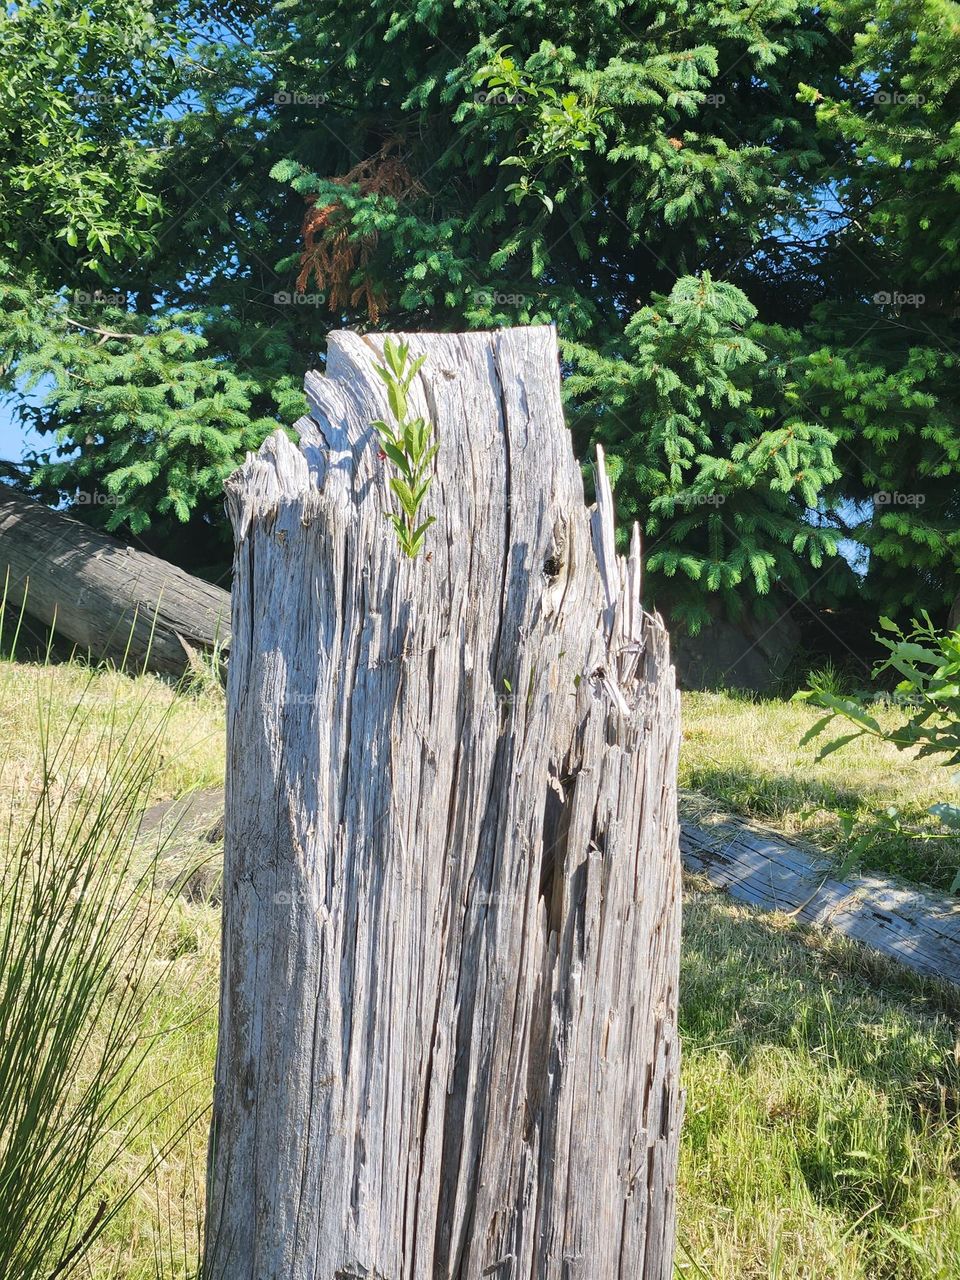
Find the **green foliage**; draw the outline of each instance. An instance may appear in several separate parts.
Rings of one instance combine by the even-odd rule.
[[[159,515],[186,521],[197,506],[221,501],[223,480],[236,466],[239,452],[255,448],[277,425],[277,417],[256,414],[259,389],[255,376],[209,353],[203,314],[176,312],[134,317],[117,306],[104,304],[82,322],[71,318],[77,311],[48,296],[35,301],[21,290],[22,309],[17,314],[17,368],[21,386],[28,390],[42,384],[46,390],[44,416],[67,458],[40,460],[33,477],[42,490],[99,494],[94,506],[108,530],[127,529],[138,535]],[[301,408],[302,399],[286,379],[277,379],[270,392],[278,413]],[[82,438],[90,447],[76,451],[73,446]]]
[[[808,688],[815,693],[823,693],[839,695],[846,691],[847,681],[847,676],[829,659],[822,667],[810,670],[807,677]]]
[[[80,269],[108,279],[107,261],[146,253],[154,247],[162,205],[156,186],[163,159],[153,150],[134,141],[147,119],[168,99],[170,72],[167,58],[188,59],[186,33],[178,31],[170,6],[145,0],[98,0],[97,5],[61,0],[33,0],[6,5],[0,20],[0,58],[5,70],[0,96],[0,258],[9,255],[14,266],[22,264],[25,239],[30,243],[29,260],[49,277],[57,276],[62,257]]]
[[[376,371],[385,383],[393,425],[381,419],[372,423],[379,437],[383,457],[391,462],[399,474],[390,478],[389,486],[401,509],[400,513],[387,513],[402,552],[412,560],[422,548],[426,533],[437,517],[431,516],[421,522],[418,514],[432,483],[432,464],[438,448],[432,423],[423,417],[411,415],[408,400],[410,385],[425,362],[426,356],[409,361],[409,344],[384,340],[384,364],[375,366]]]
[[[597,355],[581,345],[569,344],[567,352],[583,371],[570,376],[567,387],[592,421],[591,434],[606,445],[616,482],[621,517],[639,521],[647,536],[647,571],[653,575],[653,595],[661,590],[694,632],[709,619],[709,596],[718,594],[735,614],[746,599],[756,608],[776,583],[802,594],[826,557],[836,555],[837,535],[812,519],[823,488],[840,475],[833,456],[834,437],[816,422],[804,421],[800,414],[777,415],[767,385],[778,384],[778,371],[767,369],[767,355],[747,333],[756,312],[740,289],[704,275],[679,279],[668,297],[658,296],[629,320],[624,333],[625,356],[618,342],[609,354]]]
[[[880,620],[886,634],[874,637],[889,655],[873,669],[874,679],[891,672],[900,676],[892,699],[904,714],[904,722],[893,728],[881,726],[868,701],[861,697],[840,695],[822,687],[801,691],[795,697],[827,712],[802,736],[801,747],[824,734],[839,719],[853,725],[852,731],[833,738],[820,748],[817,760],[822,760],[848,743],[870,736],[912,753],[916,759],[939,757],[939,763],[955,771],[960,762],[960,632],[939,633],[926,613],[921,622],[914,620],[911,630],[906,633],[888,617]],[[960,806],[942,801],[930,806],[928,812],[948,829],[946,835],[951,838],[960,830]],[[880,821],[895,830],[901,830],[897,810],[891,807]],[[951,888],[960,888],[960,872]]]
[[[52,76],[39,47],[14,34],[22,79],[52,85],[73,136],[104,143],[98,166],[108,198],[99,222],[86,212],[74,245],[58,236],[65,216],[52,191],[41,194],[33,225],[8,238],[0,296],[0,346],[7,387],[37,376],[47,403],[23,411],[28,422],[54,438],[55,449],[33,472],[44,496],[67,495],[80,485],[120,500],[82,513],[209,560],[222,474],[268,431],[303,412],[298,390],[304,369],[321,363],[328,328],[369,323],[366,307],[291,302],[302,246],[299,235],[305,196],[330,209],[329,234],[358,247],[348,295],[386,294],[378,323],[391,329],[448,329],[555,320],[565,338],[598,352],[616,340],[633,305],[715,258],[715,278],[734,273],[759,240],[758,219],[766,207],[795,208],[800,181],[784,154],[792,85],[771,83],[769,98],[757,99],[751,80],[788,56],[804,74],[821,64],[829,42],[793,0],[777,0],[761,14],[701,4],[683,14],[618,3],[594,5],[588,22],[573,3],[502,8],[472,1],[454,9],[431,0],[410,10],[377,3],[363,12],[340,2],[314,9],[233,2],[225,9],[155,0],[134,39],[138,0],[99,9],[90,56],[64,53]],[[0,159],[20,153],[42,174],[47,159],[34,133],[53,109],[42,96],[0,118]],[[88,95],[74,102],[74,76],[102,63],[120,104]],[[411,175],[400,195],[381,180],[386,147]],[[107,250],[86,248],[89,225],[103,229]],[[59,144],[81,177],[83,151]],[[368,165],[365,180],[343,182],[359,163]],[[177,539],[175,525],[187,517],[192,538]],[[138,212],[125,202],[137,190],[146,202]],[[106,211],[117,212],[120,240],[107,223]],[[97,290],[118,300],[114,310],[95,299]],[[137,397],[149,400],[142,426]],[[59,10],[40,5],[52,25]],[[122,403],[135,369],[129,408]]]
[[[910,631],[906,633],[890,619],[881,618],[881,626],[887,634],[875,633],[875,638],[889,655],[875,667],[873,674],[876,680],[889,671],[900,675],[892,700],[909,712],[903,725],[894,730],[881,729],[875,718],[869,714],[862,698],[842,697],[822,688],[803,691],[795,697],[826,709],[827,713],[804,735],[804,744],[823,733],[838,716],[851,721],[857,728],[853,738],[869,734],[891,743],[901,750],[916,748],[917,758],[935,755],[946,755],[945,765],[960,766],[960,632],[939,633],[928,616],[924,614],[922,623],[915,620]],[[821,749],[820,758],[836,748],[836,741]]]
[[[820,173],[821,204],[831,212],[821,220],[822,295],[812,309],[808,333],[795,343],[799,395],[839,436],[844,475],[831,494],[839,508],[841,494],[860,503],[855,513],[843,517],[850,533],[870,551],[863,603],[905,620],[924,608],[943,616],[957,594],[957,566],[960,559],[960,417],[955,390],[960,334],[956,304],[960,239],[955,205],[960,178],[960,139],[957,128],[959,6],[951,0],[831,0],[822,12],[830,28],[849,48],[840,83],[832,92],[816,80],[801,88],[800,98],[814,114],[821,138],[836,152]]]
[[[0,392],[34,379],[43,403],[22,413],[52,444],[31,471],[43,497],[64,499],[80,486],[111,498],[82,512],[204,564],[223,555],[220,480],[269,431],[303,413],[302,373],[321,364],[330,328],[457,329],[555,322],[564,348],[569,408],[581,451],[602,440],[614,459],[620,516],[640,519],[647,536],[650,592],[698,627],[717,609],[761,611],[785,593],[815,608],[929,609],[939,622],[953,596],[960,548],[960,425],[953,386],[960,343],[957,314],[956,5],[950,0],[774,0],[761,6],[721,3],[487,3],[273,5],[237,0],[215,8],[195,0],[110,0],[94,7],[44,0],[0,13],[0,51],[14,71],[0,98]],[[862,584],[834,552],[846,537],[869,555]],[[316,295],[294,282],[318,279]]]

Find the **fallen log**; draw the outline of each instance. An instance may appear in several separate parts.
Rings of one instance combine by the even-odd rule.
[[[960,985],[960,901],[875,874],[850,875],[843,882],[834,877],[835,862],[799,840],[794,840],[750,821],[728,816],[707,821],[681,823],[680,847],[684,865],[689,871],[705,875],[715,887],[726,890],[732,898],[763,910],[781,912],[812,928],[841,934],[884,955],[921,974]]]
[[[19,607],[96,660],[107,658],[137,671],[142,668],[178,677],[190,667],[190,650],[210,651],[229,644],[230,597],[227,591],[196,578],[168,562],[134,548],[0,485],[0,592],[6,583],[7,616]]]
[[[590,515],[562,413],[556,334],[549,328],[410,337],[411,355],[427,357],[410,391],[440,441],[424,513],[436,516],[419,557],[404,557],[385,515],[392,505],[389,464],[371,424],[390,413],[374,364],[383,354],[383,335],[332,334],[325,377],[307,375],[311,416],[299,422],[300,448],[277,431],[226,484],[235,536],[234,641],[229,671],[222,984],[203,1275],[210,1280],[435,1280],[669,1280],[673,1273],[676,1161],[681,1108],[677,1024],[680,894],[676,793],[679,705],[663,624],[640,608],[638,537],[626,561],[615,554],[612,496],[599,458],[597,511]]]

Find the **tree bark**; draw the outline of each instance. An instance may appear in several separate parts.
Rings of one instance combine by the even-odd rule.
[[[138,550],[0,485],[0,592],[6,582],[7,614],[23,606],[25,611],[97,659],[105,657],[164,674],[181,676],[189,665],[189,649],[209,650],[229,644],[230,593],[192,576],[168,562]]]
[[[387,414],[384,388],[372,370],[383,336],[332,335],[325,377],[307,375],[310,416],[298,422],[300,449],[276,432],[227,483],[236,542],[232,660],[230,665],[221,1020],[209,1173],[205,1276],[210,1280],[507,1280],[667,1280],[672,1274],[677,1146],[681,1112],[677,1010],[680,890],[676,789],[679,707],[663,623],[641,610],[639,535],[625,561],[614,554],[613,503],[599,456],[597,512],[589,514],[561,408],[555,333],[549,328],[410,337],[412,355],[428,356],[413,390],[441,442],[427,508],[437,519],[417,560],[402,559],[386,518],[388,472],[370,422]]]

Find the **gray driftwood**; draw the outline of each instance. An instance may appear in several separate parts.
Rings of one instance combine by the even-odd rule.
[[[129,666],[179,676],[189,667],[191,649],[207,650],[229,643],[230,593],[192,576],[172,564],[134,548],[0,485],[0,593],[6,581],[8,611],[22,607],[31,615],[95,658],[127,659]]]
[[[790,913],[800,923],[836,932],[864,944],[922,974],[960,984],[960,901],[911,888],[880,876],[862,875],[839,881],[830,873],[834,864],[805,845],[764,829],[729,817],[710,825],[681,824],[681,848],[686,869],[705,874],[714,885],[726,889],[734,898],[760,908]]]
[[[612,499],[601,468],[599,512],[590,517],[561,410],[555,333],[548,327],[487,334],[413,336],[412,349],[429,357],[414,390],[436,423],[441,444],[427,510],[438,518],[417,561],[402,560],[386,518],[386,471],[369,424],[387,410],[373,367],[382,338],[333,334],[325,377],[307,376],[311,415],[299,422],[300,448],[278,432],[227,483],[236,548],[229,700],[221,1021],[211,1146],[205,1274],[211,1280],[518,1280],[665,1280],[672,1275],[675,1169],[679,1123],[677,1012],[680,882],[675,782],[679,708],[663,625],[640,609],[638,542],[625,562],[614,554]]]

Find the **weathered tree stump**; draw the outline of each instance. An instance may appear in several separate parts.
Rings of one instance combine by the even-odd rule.
[[[615,557],[612,500],[600,458],[598,510],[590,516],[561,410],[555,333],[550,328],[410,337],[412,353],[428,355],[414,390],[441,443],[427,509],[438,518],[418,559],[401,558],[388,521],[387,467],[369,423],[387,412],[383,385],[373,372],[383,337],[333,334],[325,377],[307,376],[311,415],[298,423],[300,449],[278,432],[227,483],[236,546],[229,724],[221,1023],[211,1147],[205,1276],[210,1280],[429,1280],[435,1277],[665,1280],[672,1275],[676,1154],[681,1112],[676,1028],[680,894],[675,782],[679,709],[664,627],[639,606],[639,538],[626,561]]]
[[[191,648],[206,651],[229,646],[230,599],[227,591],[192,576],[172,564],[134,548],[0,485],[0,596],[5,586],[8,605],[19,607],[97,659],[105,658],[177,677],[189,669]]]

